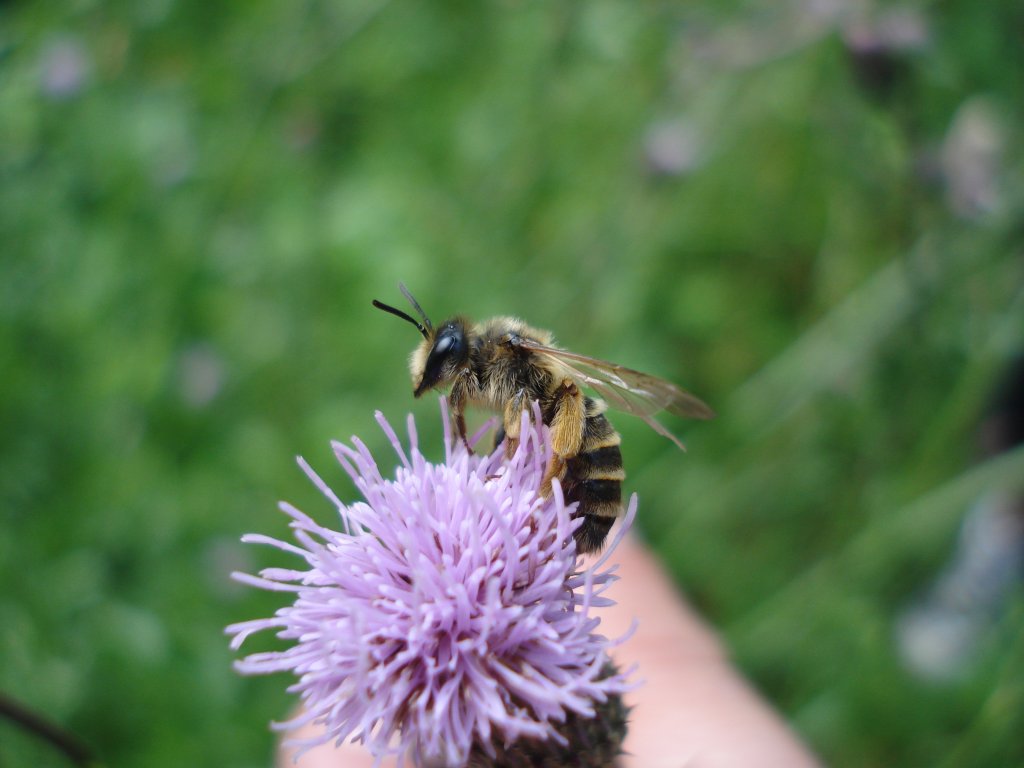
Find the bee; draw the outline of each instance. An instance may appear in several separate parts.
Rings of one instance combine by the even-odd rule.
[[[373,305],[414,325],[424,338],[411,354],[409,364],[415,398],[434,388],[449,388],[448,404],[461,440],[466,441],[465,409],[470,405],[487,408],[503,417],[495,445],[504,440],[506,456],[513,455],[519,443],[521,411],[537,400],[544,423],[550,427],[551,458],[539,489],[542,496],[550,496],[553,479],[558,478],[567,503],[578,502],[576,514],[585,520],[575,531],[577,550],[583,554],[599,550],[616,518],[623,512],[621,485],[625,477],[618,434],[604,414],[608,406],[633,414],[683,449],[683,444],[652,416],[663,409],[680,416],[702,419],[713,418],[714,412],[699,399],[670,382],[616,364],[558,348],[550,332],[532,327],[516,317],[500,316],[476,324],[458,315],[435,327],[409,290],[400,282],[399,288],[421,319],[374,299]],[[586,396],[580,388],[589,386],[599,397]]]

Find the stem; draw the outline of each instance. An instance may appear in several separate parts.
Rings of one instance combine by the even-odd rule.
[[[83,743],[70,733],[28,709],[0,691],[0,716],[9,720],[45,741],[63,753],[75,764],[81,766],[92,766],[96,764],[93,754]]]

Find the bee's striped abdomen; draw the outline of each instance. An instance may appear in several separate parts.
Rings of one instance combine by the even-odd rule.
[[[625,477],[619,444],[621,438],[604,415],[605,403],[586,397],[585,402],[586,415],[582,445],[579,454],[568,459],[562,483],[567,503],[578,501],[577,515],[585,519],[575,534],[578,551],[584,553],[599,550],[615,520],[622,512],[621,484]]]

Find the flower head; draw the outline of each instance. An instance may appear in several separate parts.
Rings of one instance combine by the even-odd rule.
[[[608,640],[596,632],[600,621],[590,609],[612,602],[601,595],[614,579],[603,558],[587,570],[579,570],[572,533],[577,524],[557,485],[550,499],[537,495],[548,458],[547,431],[536,412],[523,414],[521,443],[514,456],[470,454],[445,424],[445,463],[431,464],[419,453],[413,419],[408,417],[409,453],[380,413],[376,417],[402,461],[393,481],[384,477],[362,441],[332,444],[338,459],[366,500],[345,506],[303,460],[300,466],[340,512],[342,532],[324,528],[290,504],[282,503],[299,546],[253,534],[243,541],[269,544],[300,556],[307,570],[266,569],[257,576],[236,574],[236,578],[262,588],[294,592],[294,601],[269,618],[228,626],[236,650],[251,633],[270,628],[294,644],[283,651],[252,654],[235,664],[246,675],[292,671],[299,679],[289,690],[301,694],[305,713],[276,727],[288,729],[313,721],[323,726],[323,737],[308,745],[334,740],[363,741],[375,756],[391,754],[452,766],[464,765],[472,749],[493,753],[494,746],[523,739],[565,741],[555,728],[569,717],[592,717],[595,705],[626,689],[625,676],[606,670]],[[627,524],[635,512],[635,497],[629,505]]]

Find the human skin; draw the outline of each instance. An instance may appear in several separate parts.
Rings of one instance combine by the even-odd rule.
[[[642,685],[625,695],[626,705],[633,707],[620,766],[629,768],[811,768],[820,764],[773,709],[768,706],[730,662],[719,638],[687,605],[657,561],[636,537],[628,534],[614,552],[620,578],[607,594],[618,602],[614,607],[601,609],[601,632],[612,638],[624,635],[636,619],[635,634],[615,650],[615,660],[623,670],[636,663]],[[306,751],[297,762],[293,760],[295,749],[282,745],[277,757],[278,768],[371,768],[374,761],[362,745],[345,744],[336,749],[331,743]],[[316,727],[310,726],[289,734],[300,739],[316,734]],[[395,761],[386,761],[381,768],[391,768]]]

